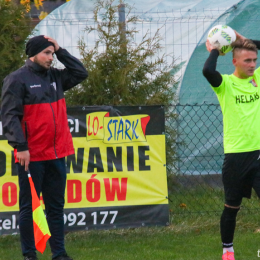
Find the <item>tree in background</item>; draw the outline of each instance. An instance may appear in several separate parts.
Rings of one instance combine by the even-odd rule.
[[[166,109],[166,117],[170,120],[174,119],[174,114],[169,110],[169,105],[174,102],[175,95],[176,83],[173,72],[176,68],[173,57],[171,57],[171,62],[167,65],[165,54],[160,57],[157,55],[162,48],[161,44],[160,29],[152,37],[148,37],[149,32],[146,33],[139,44],[135,42],[135,35],[139,32],[134,28],[130,28],[124,24],[118,22],[118,6],[114,4],[115,0],[98,0],[94,10],[94,15],[95,27],[86,27],[86,34],[94,32],[97,36],[94,49],[89,49],[83,38],[80,40],[79,45],[82,60],[89,73],[89,77],[81,85],[67,92],[66,99],[68,105],[165,105]],[[175,154],[174,145],[176,136],[176,132],[166,125],[167,131],[167,166],[170,173],[173,168]],[[127,5],[128,12],[126,16],[126,24],[134,24],[138,21],[138,17],[134,16],[130,16],[131,8]]]
[[[66,97],[69,105],[152,105],[159,104],[168,105],[173,102],[176,82],[171,71],[175,68],[173,57],[171,63],[167,64],[165,54],[161,57],[156,56],[162,48],[160,44],[161,38],[158,30],[153,37],[148,37],[148,31],[143,37],[142,41],[138,44],[134,41],[137,32],[135,28],[126,28],[124,32],[120,28],[122,27],[118,20],[118,6],[113,4],[115,0],[98,0],[94,12],[95,27],[86,27],[86,33],[90,33],[94,31],[98,37],[95,42],[95,47],[90,50],[82,38],[79,45],[82,60],[89,72],[89,78],[81,84],[83,85],[69,91]],[[126,23],[131,24],[136,23],[138,18],[135,16],[130,16],[131,9],[126,5],[129,10],[126,19]],[[104,51],[101,51],[103,47]]]
[[[31,31],[29,24],[29,19],[26,15],[26,6],[22,5],[17,5],[12,1],[0,0],[0,58],[0,83],[10,72],[14,71],[23,65],[26,58],[25,55],[25,40],[29,35]],[[1,85],[2,88],[2,82]]]

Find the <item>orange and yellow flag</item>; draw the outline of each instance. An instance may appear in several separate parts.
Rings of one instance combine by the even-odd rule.
[[[41,206],[40,201],[36,192],[35,187],[30,174],[28,174],[31,189],[32,201],[33,222],[34,230],[34,236],[36,249],[43,254],[44,251],[46,247],[46,242],[47,242],[51,235],[49,229],[46,218],[45,217],[43,209]]]

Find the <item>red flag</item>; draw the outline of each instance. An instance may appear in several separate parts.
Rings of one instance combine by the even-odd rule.
[[[40,201],[36,192],[35,187],[30,174],[28,174],[31,189],[32,201],[32,208],[33,218],[34,236],[36,249],[43,254],[44,251],[46,247],[46,243],[50,237],[51,236],[47,222],[46,218],[45,217],[43,209],[41,206]]]

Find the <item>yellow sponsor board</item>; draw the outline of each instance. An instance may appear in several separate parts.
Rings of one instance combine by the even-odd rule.
[[[96,134],[97,139],[85,137],[74,137],[73,140],[75,151],[75,165],[82,160],[81,171],[76,173],[71,162],[67,178],[67,187],[65,197],[65,208],[75,208],[98,207],[114,206],[135,205],[168,204],[167,195],[166,163],[165,152],[165,135],[149,135],[145,136],[140,120],[147,115],[139,115],[135,117],[128,116],[124,117],[124,123],[128,120],[136,123],[135,132],[137,136],[143,135],[141,139],[143,141],[123,142],[119,137],[118,142],[112,143],[104,143],[104,138],[109,137],[109,130],[107,134],[103,127],[108,125],[112,117],[105,117],[106,113],[102,112],[104,114],[95,115],[90,119],[90,123],[97,116],[103,119],[103,123],[98,126],[103,126],[102,134]],[[12,175],[12,149],[7,143],[7,141],[0,141],[0,161],[5,163],[5,173],[2,172],[0,179],[0,212],[15,211],[19,211],[18,198],[19,191],[18,182],[18,177]],[[83,151],[83,159],[79,160],[79,150]],[[119,124],[116,129],[120,132]],[[133,133],[129,129],[127,134]],[[96,125],[90,132],[95,129]]]

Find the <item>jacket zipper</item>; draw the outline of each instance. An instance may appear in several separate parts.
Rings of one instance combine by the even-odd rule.
[[[28,140],[28,133],[27,124],[28,123],[24,122],[25,126],[25,136],[27,142]]]
[[[53,114],[54,124],[55,130],[54,135],[55,133],[54,138],[54,150],[56,158],[58,158],[55,146],[56,136],[56,124],[55,117],[52,105],[51,104],[50,102],[50,106]]]

